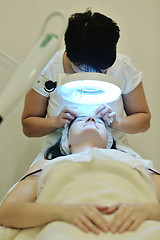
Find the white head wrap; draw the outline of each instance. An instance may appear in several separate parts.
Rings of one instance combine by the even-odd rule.
[[[69,124],[66,124],[62,132],[61,142],[60,145],[60,149],[62,154],[67,155],[71,153],[70,150],[69,146],[68,145],[68,136],[69,128]],[[105,122],[105,126],[107,130],[107,149],[110,149],[112,147],[113,143],[113,138],[109,129],[107,122]]]

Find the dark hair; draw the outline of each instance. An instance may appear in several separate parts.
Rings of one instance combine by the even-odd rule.
[[[56,144],[52,146],[47,149],[44,155],[44,158],[48,160],[51,160],[57,157],[62,156],[64,155],[61,153],[60,146],[60,139]]]
[[[67,56],[73,64],[77,65],[85,64],[92,67],[97,70],[109,68],[115,62],[116,56],[116,47],[119,37],[119,28],[115,22],[110,18],[97,12],[93,13],[89,10],[85,10],[87,11],[83,13],[76,13],[72,15],[69,19],[69,24],[65,34],[65,40],[66,50]]]

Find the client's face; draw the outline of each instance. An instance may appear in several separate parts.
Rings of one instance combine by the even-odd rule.
[[[69,138],[68,140],[69,144],[74,145],[72,144],[89,143],[96,147],[106,148],[107,144],[107,132],[106,128],[102,119],[97,116],[80,116],[76,118],[72,124],[69,131]]]

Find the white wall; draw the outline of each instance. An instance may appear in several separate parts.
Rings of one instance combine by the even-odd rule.
[[[149,104],[152,115],[151,129],[146,133],[129,136],[130,145],[140,154],[145,158],[154,160],[156,167],[160,169],[160,162],[158,153],[159,141],[159,135],[160,133],[158,124],[160,115],[160,109],[158,105],[160,97],[159,94],[160,93],[159,70],[160,61],[158,57],[159,51],[160,34],[159,21],[159,16],[160,2],[156,0],[89,0],[80,1],[74,0],[60,1],[52,0],[0,0],[0,49],[17,60],[22,62],[32,47],[35,42],[42,23],[46,16],[54,10],[63,10],[67,16],[75,12],[84,11],[87,7],[91,7],[93,11],[98,11],[114,19],[120,27],[121,31],[121,38],[117,49],[122,53],[130,56],[136,65],[143,73],[143,81],[147,99]],[[19,179],[40,150],[42,139],[30,139],[25,137],[22,132],[20,120],[24,99],[19,103],[0,127],[0,200],[11,185]],[[0,64],[0,92],[1,92],[12,74],[5,69]],[[47,27],[52,31],[51,26]]]

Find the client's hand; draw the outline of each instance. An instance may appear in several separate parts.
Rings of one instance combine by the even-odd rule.
[[[101,232],[99,231],[107,232],[108,230],[107,226],[107,222],[104,217],[102,212],[106,210],[104,209],[107,209],[107,207],[99,206],[88,204],[77,204],[73,205],[63,204],[62,206],[61,204],[60,219],[62,221],[64,221],[72,224],[79,228],[83,231],[87,233],[91,231],[92,232],[95,234],[99,234]]]
[[[148,219],[148,215],[149,213],[148,208],[148,204],[138,204],[118,203],[109,207],[108,210],[105,211],[106,214],[111,214],[115,212],[115,213],[112,219],[108,225],[109,228],[112,233],[116,233],[117,232],[122,233],[126,231],[133,231],[137,229],[144,221]]]
[[[56,118],[56,120],[55,118],[57,128],[65,127],[64,126],[64,125],[69,123],[73,120],[79,115],[77,114],[75,108],[77,107],[72,108],[74,107],[64,107],[60,113]]]

